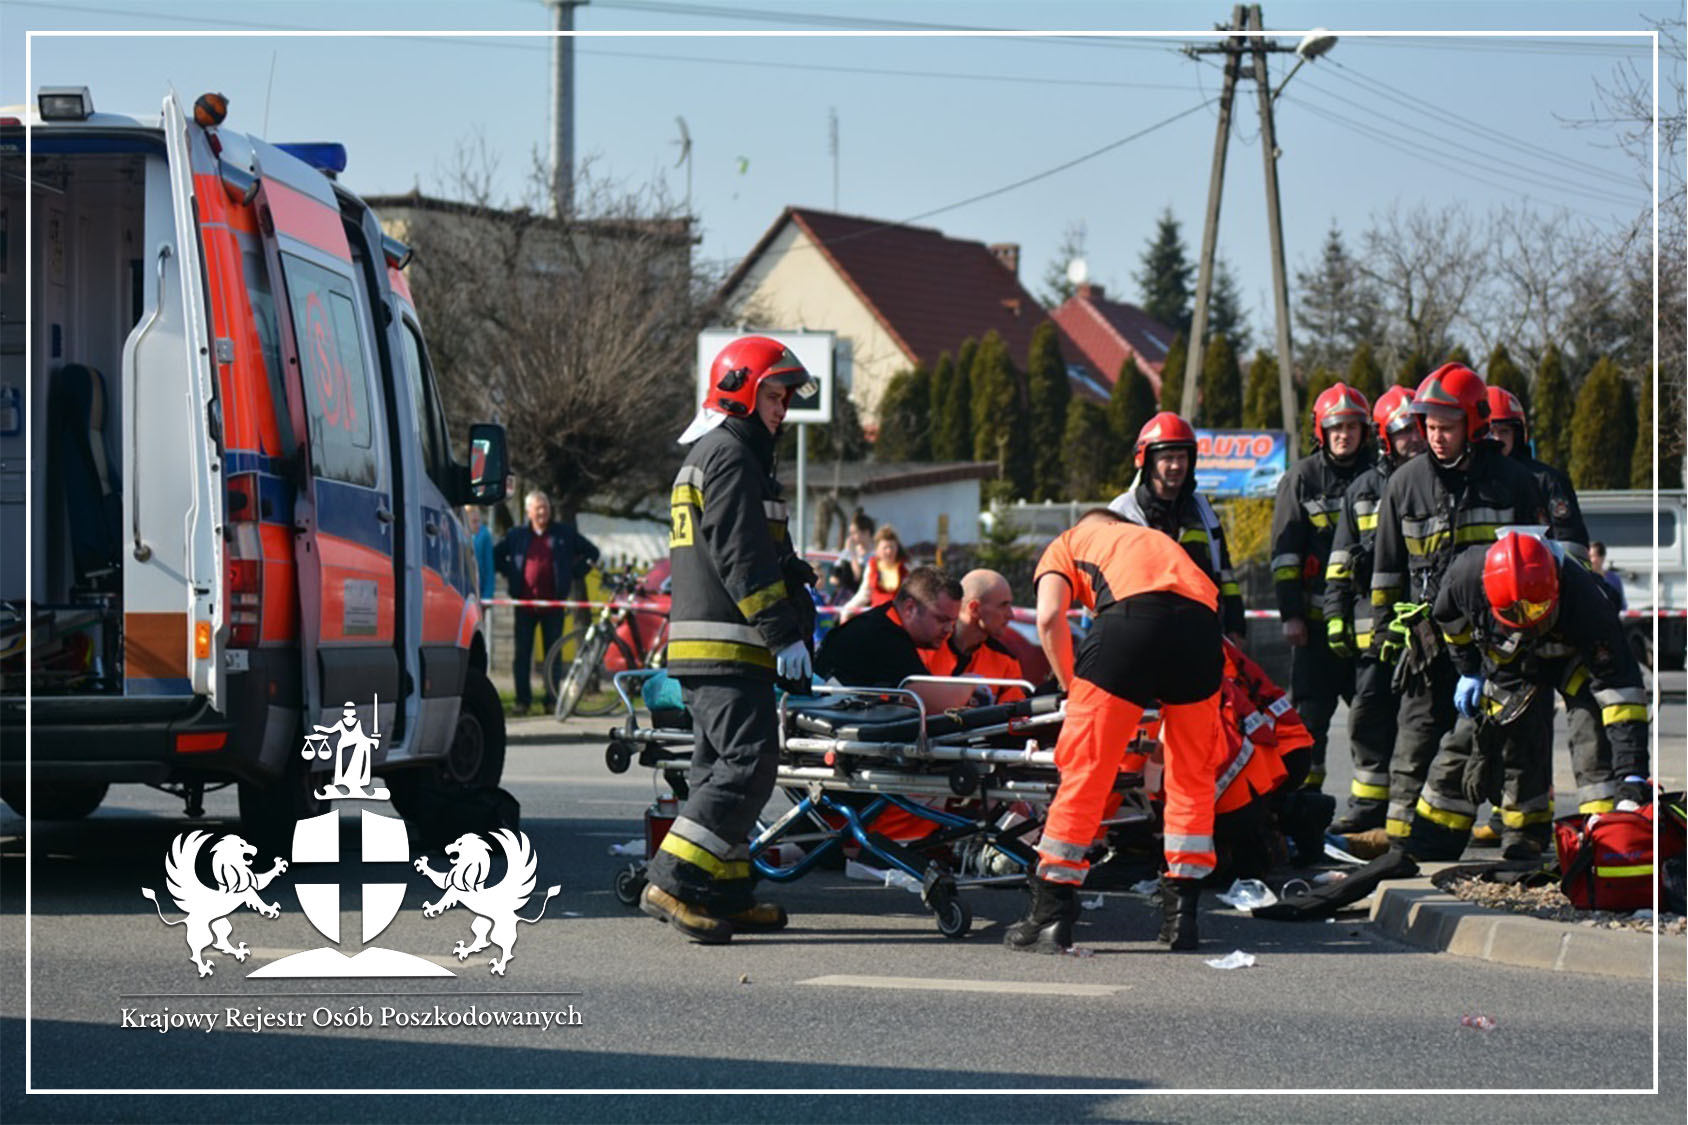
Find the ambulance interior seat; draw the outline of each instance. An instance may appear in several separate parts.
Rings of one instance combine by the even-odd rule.
[[[55,476],[72,555],[72,590],[115,593],[120,589],[122,496],[105,380],[97,369],[73,362],[60,368],[53,379],[49,407],[50,443],[54,451],[49,469]]]

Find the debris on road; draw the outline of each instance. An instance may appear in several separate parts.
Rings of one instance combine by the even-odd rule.
[[[1240,911],[1246,911],[1275,904],[1279,899],[1263,882],[1253,879],[1236,879],[1228,890],[1217,895],[1219,901]]]
[[[1450,883],[1447,888],[1457,898],[1491,908],[1555,921],[1580,923],[1591,928],[1622,929],[1648,933],[1653,931],[1654,920],[1649,910],[1627,913],[1607,911],[1580,910],[1572,906],[1556,883],[1532,888],[1470,879],[1459,879]],[[1688,934],[1688,918],[1661,911],[1657,919],[1659,933],[1675,935]]]
[[[1460,1023],[1462,1027],[1470,1028],[1483,1031],[1489,1031],[1494,1030],[1497,1024],[1493,1018],[1485,1015],[1468,1015],[1462,1017]]]
[[[636,838],[625,843],[619,844],[613,844],[609,846],[608,853],[613,856],[635,856],[643,858],[645,853],[645,844],[643,838]]]
[[[1253,967],[1257,962],[1256,955],[1237,950],[1221,958],[1207,960],[1205,964],[1213,968],[1225,970]]]

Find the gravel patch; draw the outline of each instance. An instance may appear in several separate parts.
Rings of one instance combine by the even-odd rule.
[[[1554,921],[1578,923],[1591,928],[1624,929],[1651,933],[1654,921],[1647,910],[1630,913],[1576,909],[1556,884],[1532,888],[1488,882],[1475,879],[1458,879],[1449,884],[1448,891],[1461,899],[1487,907]],[[1671,913],[1660,913],[1658,929],[1660,933],[1676,935],[1688,934],[1688,917]]]

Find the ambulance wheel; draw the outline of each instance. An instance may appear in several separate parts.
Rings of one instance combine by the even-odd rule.
[[[954,794],[961,797],[969,796],[977,790],[980,778],[979,770],[973,763],[962,761],[951,764],[948,772],[948,784]]]
[[[611,741],[604,752],[606,765],[610,772],[617,774],[625,773],[630,768],[631,760],[631,751],[627,745],[619,741]]]
[[[616,897],[624,906],[631,907],[637,906],[647,881],[645,877],[643,864],[631,863],[617,872],[614,878],[613,887]]]
[[[935,905],[934,911],[939,932],[947,939],[960,940],[969,933],[972,922],[972,914],[970,908],[957,897],[946,897]]]
[[[33,787],[33,817],[43,820],[78,820],[91,815],[101,804],[109,789],[109,784],[102,782],[38,782]],[[15,786],[9,785],[0,790],[0,796],[9,807],[20,816],[25,816],[24,782],[20,776]]]
[[[496,786],[501,778],[506,752],[506,732],[503,711],[496,689],[484,673],[471,670],[467,678],[452,743],[440,766],[447,783],[474,788]]]

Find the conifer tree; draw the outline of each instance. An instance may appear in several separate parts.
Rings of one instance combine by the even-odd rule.
[[[1069,403],[1061,443],[1065,470],[1064,497],[1080,500],[1111,500],[1122,455],[1116,438],[1110,426],[1107,412],[1102,406],[1076,395]]]
[[[1397,367],[1394,380],[1396,384],[1415,390],[1432,369],[1428,361],[1421,352],[1415,349],[1404,356]]]
[[[928,411],[930,422],[930,441],[932,461],[964,460],[955,442],[955,437],[947,423],[947,407],[954,390],[953,384],[956,374],[954,357],[946,350],[940,356],[931,378]]]
[[[1512,359],[1504,344],[1497,344],[1489,357],[1483,376],[1487,385],[1500,387],[1509,391],[1518,398],[1527,418],[1531,417],[1531,400],[1526,373]]]
[[[943,422],[946,446],[953,450],[956,460],[970,460],[973,454],[972,421],[972,365],[978,349],[978,341],[970,336],[961,345],[956,359],[955,376],[951,381],[951,391],[945,409]]]
[[[1281,396],[1278,384],[1278,366],[1275,355],[1264,348],[1256,353],[1247,373],[1242,421],[1244,427],[1262,429],[1283,429]]]
[[[1069,404],[1072,394],[1054,323],[1047,320],[1035,330],[1030,346],[1026,378],[1028,422],[1027,435],[1033,468],[1030,499],[1053,500],[1063,496],[1066,471],[1061,445]]]
[[[881,399],[879,431],[874,449],[875,460],[887,462],[930,461],[931,457],[929,404],[931,378],[923,365],[894,375]]]
[[[1637,489],[1651,489],[1653,485],[1653,472],[1654,450],[1657,443],[1653,422],[1652,385],[1640,387],[1636,412],[1637,434],[1630,466],[1629,487]]]
[[[1193,268],[1181,236],[1179,224],[1168,206],[1158,219],[1155,233],[1141,258],[1141,268],[1136,275],[1142,307],[1149,315],[1180,332],[1188,332],[1190,324],[1191,281]]]
[[[1159,403],[1160,409],[1178,412],[1182,410],[1182,390],[1187,360],[1187,340],[1180,332],[1174,338],[1167,353],[1162,370]]]
[[[1202,402],[1199,414],[1204,426],[1210,428],[1235,428],[1241,425],[1242,401],[1241,373],[1236,355],[1227,337],[1221,334],[1210,338],[1205,352],[1202,375]]]
[[[1626,383],[1611,357],[1603,357],[1588,374],[1578,394],[1572,427],[1570,475],[1578,491],[1626,487],[1630,479],[1634,439],[1634,407]]]
[[[1571,428],[1573,400],[1561,353],[1556,345],[1550,344],[1544,351],[1536,370],[1532,398],[1532,434],[1538,459],[1563,470],[1567,468],[1571,455]]]
[[[1226,336],[1234,355],[1240,355],[1248,349],[1252,338],[1238,285],[1226,260],[1218,259],[1214,273],[1207,325],[1208,339],[1218,335]]]
[[[1364,394],[1369,402],[1375,402],[1384,391],[1383,372],[1376,359],[1369,341],[1362,340],[1356,348],[1348,365],[1347,383]]]
[[[1106,409],[1107,424],[1118,461],[1101,474],[1101,479],[1123,488],[1133,474],[1132,453],[1137,435],[1158,410],[1148,378],[1137,365],[1134,357],[1128,356],[1123,363]]]
[[[1469,352],[1463,345],[1454,344],[1438,366],[1449,363],[1458,363],[1468,368],[1475,369],[1475,363]]]

